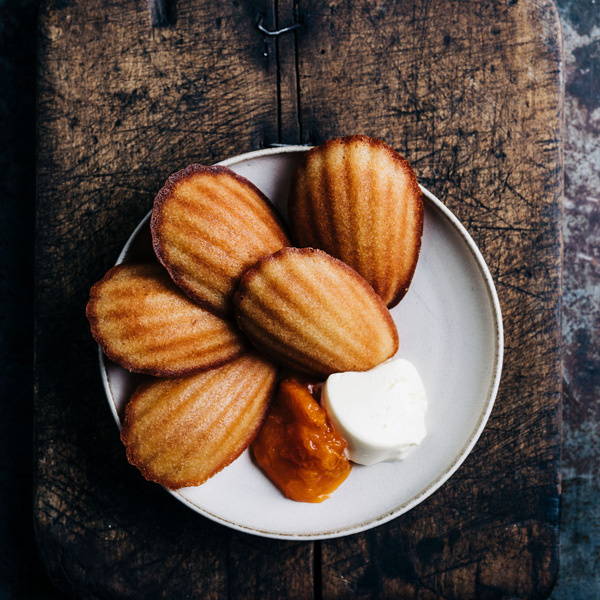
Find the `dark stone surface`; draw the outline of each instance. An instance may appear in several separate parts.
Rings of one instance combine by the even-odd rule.
[[[564,380],[562,463],[561,539],[562,548],[559,578],[552,596],[553,600],[575,600],[600,597],[600,448],[600,311],[600,2],[596,0],[558,0],[565,42],[566,126],[565,148],[564,255],[563,284],[563,376]]]
[[[600,483],[597,477],[600,455],[600,358],[598,343],[600,336],[600,94],[600,2],[596,0],[558,0],[565,38],[566,125],[565,164],[564,362],[563,491],[561,510],[562,552],[559,580],[551,598],[572,600],[600,597]],[[35,53],[37,0],[0,0],[0,163],[2,178],[0,233],[0,332],[2,411],[0,422],[0,448],[3,458],[0,473],[0,598],[59,599],[44,575],[34,545],[31,521],[32,405],[33,346],[32,342],[35,138]]]

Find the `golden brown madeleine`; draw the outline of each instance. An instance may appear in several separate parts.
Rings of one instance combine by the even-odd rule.
[[[406,160],[382,141],[364,136],[351,136],[330,140],[310,150],[294,175],[289,200],[289,214],[291,234],[296,246],[316,246],[348,264],[366,279],[389,307],[395,306],[407,292],[415,270],[420,249],[423,226],[423,205],[421,192],[412,168]]]
[[[270,202],[252,183],[225,167],[192,165],[171,176],[156,197],[152,213],[151,228],[155,253],[177,284],[194,300],[222,317],[232,313],[231,298],[242,274],[260,258],[288,245],[289,241]]]
[[[126,447],[129,462],[138,467],[146,479],[159,483],[170,489],[174,489],[201,484],[235,460],[254,439],[266,416],[278,373],[275,366],[252,354],[246,354],[236,360],[218,368],[200,374],[179,378],[154,380],[139,386],[127,406],[121,438]]]
[[[103,279],[92,287],[86,313],[91,326],[92,334],[108,357],[131,371],[158,376],[174,376],[188,374],[211,368],[232,360],[239,356],[247,346],[234,323],[227,322],[191,301],[172,281],[166,271],[157,263],[145,264],[124,264],[111,268]]]
[[[363,278],[344,263],[319,250],[308,248],[286,248],[262,259],[244,275],[234,298],[237,323],[255,346],[276,363],[310,375],[325,376],[335,372],[368,370],[394,355],[398,348],[398,334],[390,313],[380,298]]]

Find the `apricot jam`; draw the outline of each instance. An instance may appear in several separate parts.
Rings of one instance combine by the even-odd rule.
[[[282,491],[289,498],[297,501],[319,503],[328,498],[348,476],[351,466],[344,452],[346,443],[333,429],[329,422],[326,412],[310,394],[311,385],[292,379],[284,379],[279,386],[278,393],[270,410],[264,425],[252,445],[252,449],[255,459],[270,478]]]

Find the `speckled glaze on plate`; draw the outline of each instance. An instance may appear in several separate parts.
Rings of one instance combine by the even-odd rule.
[[[280,539],[317,540],[353,534],[382,524],[408,511],[433,493],[457,470],[477,441],[489,417],[497,392],[502,368],[503,332],[499,302],[488,268],[472,239],[456,218],[437,198],[423,188],[425,219],[421,253],[411,288],[400,304],[391,311],[398,328],[400,340],[399,356],[413,362],[421,374],[428,397],[429,409],[426,419],[428,436],[403,462],[354,467],[349,477],[331,498],[320,504],[299,503],[286,499],[253,462],[248,451],[232,464],[203,485],[171,492],[183,503],[206,517],[247,533]],[[284,218],[291,175],[307,147],[285,147],[251,152],[219,163],[250,179],[271,200]],[[125,405],[139,378],[109,361],[101,354],[100,365],[109,405],[119,426]],[[148,215],[135,230],[120,255],[117,264],[126,260],[153,259]]]

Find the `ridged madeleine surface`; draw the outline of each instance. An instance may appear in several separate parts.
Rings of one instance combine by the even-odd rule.
[[[138,387],[127,406],[121,438],[126,447],[128,460],[137,467],[147,479],[173,489],[201,484],[235,460],[252,442],[265,418],[276,381],[277,371],[275,366],[251,354],[247,354],[217,369],[186,377],[154,380]]]
[[[413,171],[408,162],[382,141],[364,136],[352,136],[330,140],[309,151],[294,175],[289,200],[289,213],[291,234],[296,245],[317,247],[347,263],[366,279],[389,307],[396,305],[408,290],[415,270],[420,249],[423,224],[423,204],[420,189]]]
[[[262,259],[243,276],[234,299],[237,323],[255,346],[274,361],[283,366],[312,375],[325,376],[335,372],[368,370],[394,355],[398,347],[397,330],[389,312],[380,298],[363,278],[345,264],[322,251],[309,248],[285,248],[270,256]]]
[[[155,253],[177,284],[193,299],[221,316],[232,313],[231,298],[242,274],[260,258],[290,244],[270,202],[252,183],[227,168],[218,166],[210,167],[192,165],[170,177],[155,199],[151,222],[151,228]]]
[[[173,283],[168,274],[158,263],[146,264],[124,264],[112,268],[101,281],[93,285],[86,311],[94,337],[108,357],[131,371],[159,376],[183,375],[211,368],[234,359],[244,351],[244,342],[235,324],[226,321],[194,303]]]

